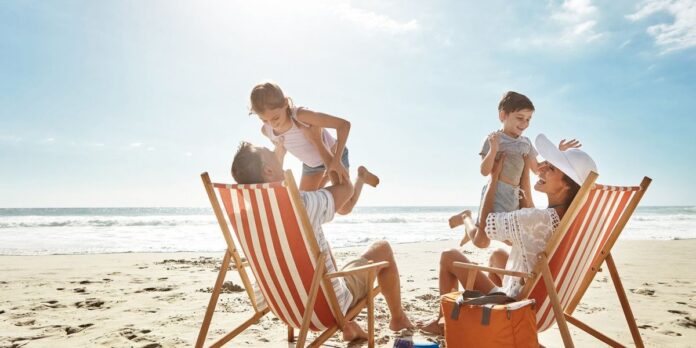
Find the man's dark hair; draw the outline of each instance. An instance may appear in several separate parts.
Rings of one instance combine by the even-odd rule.
[[[499,103],[498,111],[503,111],[509,114],[520,110],[528,109],[533,111],[535,110],[534,106],[529,98],[522,94],[512,91],[507,91],[503,96]]]
[[[260,152],[257,151],[251,143],[245,142],[241,142],[235,155],[232,163],[231,172],[234,179],[238,184],[251,184],[264,182],[263,181],[262,173],[263,163]]]

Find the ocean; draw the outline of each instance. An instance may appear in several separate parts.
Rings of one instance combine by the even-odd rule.
[[[224,250],[224,240],[210,208],[20,208],[0,209],[0,255],[90,254],[94,253],[141,252],[204,252]],[[324,225],[325,234],[333,247],[364,245],[372,241],[384,239],[394,243],[405,243],[457,239],[461,236],[462,229],[450,230],[447,223],[448,217],[467,208],[476,211],[477,207],[357,207],[350,216],[336,216],[333,222]],[[689,206],[671,207],[639,207],[623,232],[621,238],[645,240],[667,240],[696,238],[696,207]]]

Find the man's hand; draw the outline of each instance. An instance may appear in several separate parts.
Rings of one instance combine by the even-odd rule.
[[[580,148],[582,145],[578,140],[574,139],[572,139],[566,142],[566,140],[562,139],[559,144],[558,147],[560,151],[565,151],[571,148]]]

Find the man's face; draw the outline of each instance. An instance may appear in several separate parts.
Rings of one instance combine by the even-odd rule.
[[[262,160],[262,171],[264,178],[266,182],[271,182],[280,181],[284,179],[283,169],[281,164],[278,160],[273,151],[272,151],[265,147],[255,147],[255,151],[259,152]]]

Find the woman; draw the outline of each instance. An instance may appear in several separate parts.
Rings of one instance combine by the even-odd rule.
[[[506,266],[507,270],[529,273],[534,269],[537,254],[544,250],[548,241],[583,183],[591,171],[597,171],[594,161],[586,153],[579,149],[559,150],[541,133],[535,141],[538,152],[545,160],[539,167],[539,179],[534,186],[535,190],[546,194],[548,199],[548,207],[544,209],[535,208],[531,199],[531,188],[528,170],[524,170],[521,186],[524,194],[520,202],[521,210],[503,213],[493,213],[492,208],[504,156],[497,160],[492,171],[481,211],[480,222],[477,229],[469,213],[464,216],[464,224],[468,235],[476,246],[482,248],[488,247],[492,239],[510,243],[512,247]],[[457,282],[466,284],[469,271],[465,269],[452,267],[455,261],[471,263],[457,248],[441,253],[439,280],[439,288],[440,294],[448,293],[457,288]],[[494,292],[503,292],[512,297],[517,297],[523,286],[523,280],[517,277],[504,275],[501,286],[497,286],[486,274],[479,271],[475,275],[474,289],[485,293]],[[422,330],[431,333],[442,334],[442,327],[438,323],[441,312],[438,318],[421,326]]]

